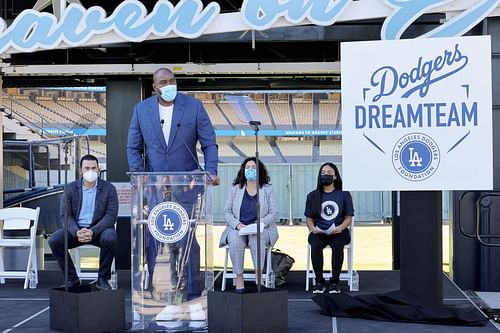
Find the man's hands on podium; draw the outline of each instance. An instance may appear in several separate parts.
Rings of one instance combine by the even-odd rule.
[[[208,173],[207,178],[208,183],[214,186],[216,186],[220,184],[220,179],[217,175],[213,175],[209,174]]]
[[[76,234],[77,237],[79,242],[82,243],[88,243],[92,241],[93,233],[93,232],[91,229],[83,228],[79,230],[78,230]]]

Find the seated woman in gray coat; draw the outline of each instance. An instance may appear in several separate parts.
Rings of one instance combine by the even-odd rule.
[[[229,252],[233,266],[233,270],[236,274],[236,291],[242,293],[245,291],[244,286],[243,271],[244,265],[244,251],[246,247],[250,248],[253,262],[255,268],[257,265],[257,240],[256,234],[252,234],[240,236],[239,229],[256,222],[257,216],[256,203],[257,182],[256,175],[256,157],[248,157],[242,163],[228,195],[224,210],[224,218],[228,225],[222,235],[220,244],[229,244]],[[277,203],[267,170],[264,165],[259,159],[259,182],[260,222],[266,225],[261,233],[261,267],[263,266],[266,246],[273,246],[278,238],[277,228],[275,223],[278,218],[278,208]],[[262,269],[256,272],[256,276],[262,275]]]

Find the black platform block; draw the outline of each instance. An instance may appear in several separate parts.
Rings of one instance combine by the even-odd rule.
[[[124,290],[101,291],[90,285],[80,286],[69,288],[67,292],[62,288],[53,289],[49,291],[50,309],[50,329],[62,332],[81,333],[92,333],[107,332],[125,329],[125,311]]]
[[[244,294],[239,294],[232,291],[221,292],[215,291],[208,293],[208,324],[210,332],[225,333],[225,332],[238,333],[245,333],[256,332],[263,333],[268,332],[276,333],[287,332],[288,326],[288,292],[285,290],[279,290],[264,289],[260,293],[254,292],[248,292]]]

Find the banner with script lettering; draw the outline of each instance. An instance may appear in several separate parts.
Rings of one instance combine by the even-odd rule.
[[[353,191],[376,190],[491,190],[493,186],[492,130],[491,42],[489,36],[442,38],[343,43],[341,47],[343,159],[343,173],[344,189]]]

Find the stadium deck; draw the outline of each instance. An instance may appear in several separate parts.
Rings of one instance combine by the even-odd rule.
[[[313,293],[304,291],[304,273],[300,271],[292,271],[287,278],[287,283],[283,286],[289,291],[288,306],[288,332],[312,332],[323,333],[336,332],[340,333],[381,332],[391,333],[396,332],[415,333],[426,332],[430,333],[437,332],[444,333],[451,332],[456,333],[466,332],[491,333],[500,332],[500,325],[491,320],[483,327],[474,327],[431,325],[345,318],[333,318],[322,315],[319,308],[311,299]],[[22,280],[8,280],[6,284],[0,286],[0,333],[14,332],[52,332],[49,327],[49,290],[57,285],[60,280],[59,272],[53,271],[41,271],[40,276],[40,283],[37,289],[22,290]],[[399,271],[360,271],[360,291],[352,294],[369,293],[385,293],[399,288]],[[454,306],[462,308],[476,308],[469,298],[443,274],[443,303],[448,306]],[[126,315],[127,325],[130,326],[130,295],[128,271],[119,271],[119,286],[126,289]],[[347,292],[346,284],[342,292]],[[215,285],[216,291],[221,285]]]

